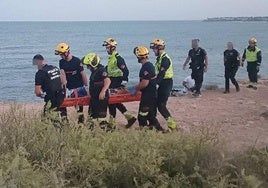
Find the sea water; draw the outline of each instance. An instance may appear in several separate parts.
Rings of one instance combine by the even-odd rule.
[[[0,22],[0,101],[28,102],[41,101],[34,94],[34,77],[37,70],[35,66],[32,66],[32,59],[35,54],[40,53],[45,57],[48,63],[57,66],[60,57],[54,55],[54,51],[57,44],[61,42],[69,43],[72,54],[80,58],[90,52],[95,52],[100,56],[103,65],[107,65],[107,54],[102,44],[105,39],[109,37],[115,38],[118,43],[118,52],[124,57],[130,71],[129,81],[128,86],[133,85],[139,81],[138,75],[140,67],[133,53],[134,46],[143,45],[149,47],[150,42],[157,37],[164,39],[166,42],[166,51],[172,59],[174,64],[174,87],[180,87],[182,80],[192,72],[188,69],[183,72],[182,67],[191,45],[191,39],[196,38],[200,39],[200,46],[207,51],[209,60],[209,70],[205,75],[204,84],[223,86],[224,80],[223,52],[226,48],[226,43],[230,41],[234,43],[236,49],[241,53],[248,44],[248,39],[254,36],[258,39],[258,46],[262,49],[263,60],[260,73],[263,77],[267,77],[268,71],[268,22],[213,22],[191,21],[126,21],[122,22]],[[246,66],[240,68],[237,74],[237,78],[242,79],[247,79]],[[155,57],[151,49],[150,58],[151,62],[155,62]],[[87,75],[91,74],[87,69]]]

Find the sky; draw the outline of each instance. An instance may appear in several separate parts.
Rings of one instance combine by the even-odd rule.
[[[209,17],[250,16],[268,16],[268,0],[188,0],[110,0],[41,0],[0,0],[0,21],[103,21],[126,20],[201,20]]]

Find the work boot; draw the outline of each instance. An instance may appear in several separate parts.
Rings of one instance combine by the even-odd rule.
[[[101,121],[99,124],[100,128],[103,130],[107,130],[107,129],[109,125],[110,124],[106,121]]]
[[[78,124],[83,124],[84,123],[84,119],[85,119],[83,114],[80,114],[78,117]]]
[[[168,125],[168,127],[172,130],[176,129],[176,123],[172,117],[170,117],[172,116],[168,117],[167,121]]]
[[[110,116],[108,124],[110,125],[108,125],[110,129],[115,129],[116,128],[116,124],[115,119],[113,116]]]
[[[133,116],[131,114],[125,113],[124,115],[126,119],[128,122],[126,126],[124,127],[129,128],[136,122],[137,119]]]
[[[89,118],[88,116],[87,123],[86,123],[88,127],[92,132],[94,130],[95,126],[94,118],[93,120],[90,116]]]

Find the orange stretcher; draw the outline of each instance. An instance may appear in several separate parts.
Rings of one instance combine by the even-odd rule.
[[[127,102],[140,101],[141,97],[141,92],[139,92],[135,95],[133,95],[126,90],[124,89],[116,89],[116,91],[114,92],[110,92],[109,99],[109,104],[125,103]],[[90,105],[90,97],[88,96],[82,97],[78,97],[76,94],[74,98],[65,98],[61,106],[62,107],[82,106],[85,106]]]

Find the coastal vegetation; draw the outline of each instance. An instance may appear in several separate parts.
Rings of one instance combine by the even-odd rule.
[[[193,133],[176,132],[168,134],[161,134],[154,131],[145,130],[141,131],[132,130],[126,131],[105,132],[98,129],[92,131],[86,126],[79,126],[75,123],[65,126],[58,125],[49,120],[42,120],[38,114],[34,115],[17,105],[11,105],[9,109],[0,115],[0,187],[123,187],[157,187],[208,188],[213,187],[224,188],[230,187],[257,188],[268,187],[268,147],[258,148],[253,147],[235,153],[226,151],[220,143],[217,130],[209,128],[201,128]]]

